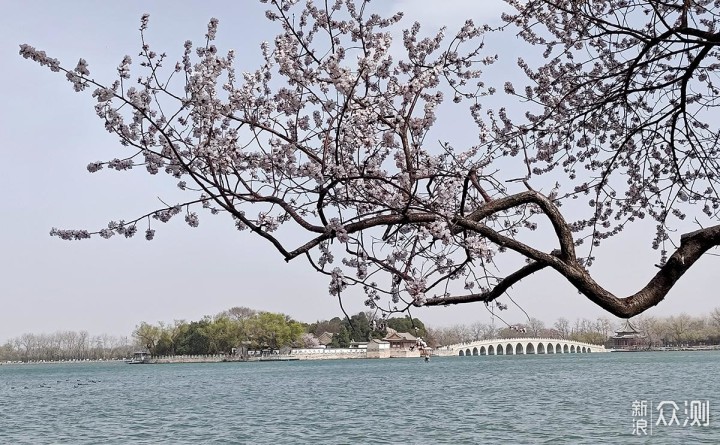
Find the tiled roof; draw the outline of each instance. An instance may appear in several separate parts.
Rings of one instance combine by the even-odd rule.
[[[639,331],[632,326],[629,320],[626,320],[625,326],[620,330],[615,332],[619,335],[631,333],[639,334]]]
[[[394,332],[394,333],[387,335],[383,340],[407,341],[413,341],[413,342],[417,340],[416,337],[409,333]]]
[[[645,336],[639,333],[635,332],[635,333],[620,332],[616,335],[612,337],[613,339],[634,338],[645,338]]]
[[[377,339],[373,339],[368,342],[369,343],[386,344],[390,343],[387,341]]]

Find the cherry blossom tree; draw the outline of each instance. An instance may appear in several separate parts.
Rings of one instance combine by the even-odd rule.
[[[493,28],[469,20],[459,30],[425,35],[417,22],[403,30],[402,13],[384,17],[372,12],[368,0],[300,3],[296,0],[268,0],[267,18],[278,25],[281,33],[261,47],[264,63],[252,71],[237,72],[235,51],[221,52],[215,44],[219,20],[211,19],[201,45],[185,41],[183,58],[175,63],[148,42],[148,15],[141,17],[139,62],[127,55],[117,68],[118,78],[108,83],[92,78],[84,58],[72,69],[29,45],[21,45],[19,54],[66,76],[76,92],[91,92],[98,117],[123,146],[117,158],[88,164],[88,171],[146,169],[151,175],[166,173],[189,198],[95,230],[51,230],[51,235],[70,240],[119,235],[133,237],[141,224],[152,241],[157,225],[178,216],[196,228],[202,211],[231,218],[239,231],[248,230],[261,237],[287,261],[304,258],[313,269],[328,276],[330,293],[339,297],[351,285],[363,290],[368,307],[394,313],[414,306],[433,306],[482,301],[503,308],[498,298],[537,271],[549,267],[569,281],[581,294],[616,316],[631,317],[661,302],[681,275],[720,241],[718,182],[718,128],[711,116],[717,103],[718,42],[718,0],[637,1],[633,0],[506,0],[515,12],[503,16],[504,26]],[[640,291],[619,298],[592,279],[593,249],[610,236],[618,236],[630,222],[651,219],[657,228],[652,247],[659,250],[658,272]],[[538,56],[517,61],[527,85],[485,85],[485,74],[499,57],[486,51],[484,41],[517,36]],[[447,132],[438,135],[436,124],[446,106],[462,107],[473,124],[461,131],[476,136],[471,146],[458,146]],[[550,250],[534,246],[528,233],[539,228],[554,242]],[[691,218],[698,227],[682,235],[675,235]],[[501,94],[504,90],[504,108],[487,106]],[[567,211],[579,199],[588,205]],[[543,193],[549,180],[558,184]],[[515,117],[518,106],[529,111]]]

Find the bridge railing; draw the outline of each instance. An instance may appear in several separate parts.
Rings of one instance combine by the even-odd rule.
[[[514,338],[506,338],[494,339],[478,340],[445,346],[441,348],[449,348],[453,349],[476,345],[505,342],[526,343],[524,342],[530,343],[534,342],[539,343],[543,343],[547,342],[552,343],[559,343],[580,345],[598,348],[604,348],[604,345],[593,344],[572,340],[553,338],[548,338],[542,337],[538,338],[534,337],[518,337]]]

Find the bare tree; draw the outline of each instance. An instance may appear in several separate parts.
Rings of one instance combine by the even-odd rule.
[[[225,311],[218,315],[225,315],[234,320],[239,321],[243,321],[247,320],[251,318],[257,314],[256,310],[245,307],[233,307]]]
[[[78,332],[74,337],[75,339],[75,346],[73,354],[76,358],[82,359],[87,358],[87,354],[90,346],[89,342],[90,336],[88,332],[83,330]]]
[[[31,354],[37,343],[36,336],[27,332],[17,339],[18,348],[21,352],[23,356],[26,361],[30,358]]]
[[[720,329],[720,308],[715,308],[710,314],[710,318],[711,322],[716,328]]]
[[[668,325],[671,337],[675,344],[679,346],[691,339],[688,334],[691,328],[691,317],[684,313],[677,316],[671,316],[668,320]]]
[[[90,163],[88,170],[146,168],[150,175],[165,171],[192,197],[94,231],[52,229],[51,234],[66,239],[135,235],[139,223],[149,225],[144,237],[153,239],[156,225],[181,213],[191,227],[199,226],[197,207],[232,218],[239,230],[249,230],[265,239],[287,262],[303,256],[316,271],[328,275],[330,293],[337,296],[353,284],[364,290],[367,306],[388,311],[480,301],[505,306],[497,300],[516,283],[545,268],[553,269],[593,302],[616,316],[631,317],[659,303],[687,270],[710,249],[720,244],[717,121],[709,118],[717,104],[718,17],[708,1],[570,0],[507,0],[517,11],[504,17],[508,25],[495,30],[468,20],[458,32],[423,37],[418,23],[403,31],[401,57],[391,56],[392,40],[403,14],[384,17],[371,13],[368,1],[341,0],[324,6],[287,0],[273,0],[266,16],[280,26],[273,45],[262,44],[263,65],[237,77],[234,52],[221,53],[215,43],[218,21],[212,18],[202,45],[186,43],[183,59],[173,64],[146,39],[148,16],[142,16],[140,66],[130,83],[132,59],[127,55],[118,68],[118,79],[106,84],[92,78],[84,58],[72,69],[25,43],[19,53],[65,75],[76,91],[92,90],[98,117],[128,150],[112,160]],[[637,292],[622,299],[595,282],[590,273],[595,247],[631,222],[648,218],[657,229],[651,246],[660,250],[657,274]],[[489,68],[498,56],[484,53],[484,39],[502,39],[516,32],[546,62],[517,61],[529,84],[524,89],[505,82],[508,107],[482,112],[483,102],[497,88],[484,85],[481,69]],[[476,127],[467,129],[479,135],[473,147],[456,147],[447,134],[433,134],[438,108],[448,96],[467,107]],[[554,250],[542,250],[522,240],[544,220],[556,241]],[[564,216],[560,206],[584,195],[589,213]],[[697,229],[679,236],[669,229],[686,229],[685,218],[697,221]],[[529,111],[515,118],[510,105],[517,97]],[[527,263],[496,261],[500,257],[519,254]],[[536,189],[554,178],[558,186],[543,193]]]
[[[642,316],[633,320],[636,327],[646,338],[648,347],[652,347],[660,345],[665,334],[668,326],[666,322],[655,317]]]
[[[596,330],[600,333],[607,339],[612,333],[613,327],[613,322],[607,317],[599,317],[596,321]]]
[[[472,341],[473,337],[473,334],[470,328],[466,325],[459,324],[446,328],[434,330],[433,335],[438,342],[442,345],[458,344]]]
[[[87,342],[90,337],[85,330],[80,333],[73,331],[62,331],[53,333],[34,334],[28,333],[7,342],[0,351],[0,360],[38,361],[42,360],[49,361],[93,358],[98,359],[122,358],[128,356],[131,351],[131,346],[127,338],[120,339],[106,335],[92,337],[92,341],[96,342],[96,347],[90,348],[88,343],[81,346],[81,342]],[[111,349],[109,345],[114,345]]]
[[[560,334],[560,338],[567,339],[570,333],[570,324],[569,320],[561,317],[554,323],[554,327],[558,332]]]
[[[543,321],[536,318],[531,317],[528,321],[527,326],[528,332],[531,336],[536,337],[540,337],[542,333],[545,329],[545,325]]]
[[[485,324],[480,322],[475,322],[468,327],[471,333],[471,340],[475,341],[483,339],[484,334],[486,330]]]
[[[483,328],[482,335],[481,339],[485,340],[488,339],[493,339],[497,338],[498,329],[492,324],[483,324]]]

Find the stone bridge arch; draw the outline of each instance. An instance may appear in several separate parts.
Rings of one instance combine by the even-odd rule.
[[[482,340],[450,346],[446,349],[453,351],[452,355],[465,356],[506,355],[558,354],[564,354],[568,353],[575,354],[597,352],[604,352],[608,351],[602,345],[595,345],[567,340],[562,340],[546,338],[515,338],[511,339]]]

